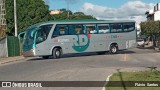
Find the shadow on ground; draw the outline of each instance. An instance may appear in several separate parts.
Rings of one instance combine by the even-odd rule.
[[[95,56],[108,55],[115,55],[113,54],[109,54],[111,53],[107,52],[104,54],[102,54],[100,55],[94,52],[90,52],[92,53],[85,53],[71,54],[66,54],[61,57],[62,58],[67,58],[80,57],[84,57]],[[126,50],[128,51],[125,50],[124,51],[120,51],[116,54],[118,55],[119,54],[131,54],[136,53],[134,51],[130,51]],[[48,59],[44,59],[40,57],[35,57],[37,58],[33,58],[26,61],[31,61],[42,60],[46,60]],[[49,59],[52,59],[52,57],[51,55]]]
[[[139,54],[154,53],[159,53],[152,48],[154,47],[142,47],[138,46],[138,47],[134,49],[124,50],[119,50],[117,54],[117,55],[126,54]],[[97,56],[102,56],[94,52],[89,52],[91,53],[85,53],[71,54],[66,54],[61,57],[62,58],[69,58],[78,57],[82,57]],[[27,60],[29,61],[44,60],[48,60],[46,59],[44,59],[40,57],[36,57],[38,58],[34,58]],[[101,55],[115,55],[113,54],[109,54],[111,53],[107,52],[104,54]],[[51,57],[49,59],[52,59],[52,55]]]

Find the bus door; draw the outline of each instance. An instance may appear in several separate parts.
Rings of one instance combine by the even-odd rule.
[[[50,48],[45,46],[49,45],[47,44],[49,43],[47,39],[50,31],[53,25],[54,24],[47,24],[49,25],[44,25],[39,27],[35,32],[35,35],[34,40],[35,44],[36,48],[35,46],[36,50],[36,53],[39,55],[49,55]]]

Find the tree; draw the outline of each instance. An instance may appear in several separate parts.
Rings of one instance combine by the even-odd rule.
[[[90,15],[86,15],[82,12],[77,12],[73,13],[73,12],[69,10],[69,18],[67,17],[68,15],[68,10],[64,9],[60,9],[60,11],[63,13],[52,15],[50,19],[53,20],[68,20],[66,19],[74,20],[87,19],[96,19],[94,17]]]
[[[75,12],[74,15],[79,16],[81,16],[86,15],[82,12]]]
[[[70,17],[75,20],[82,19],[96,19],[94,17],[90,15],[86,15],[82,12],[76,12]]]
[[[27,27],[34,24],[39,22],[48,20],[49,18],[49,8],[46,4],[45,6],[45,2],[41,0],[16,0],[17,2],[17,20],[18,32],[20,32],[25,31]],[[13,0],[6,0],[6,14],[7,28],[7,32],[12,33],[13,35],[14,31],[14,18],[13,11],[14,13],[13,5],[14,7],[13,2]]]
[[[60,10],[62,13],[55,15],[51,15],[50,16],[49,11],[50,13],[48,5],[45,5],[45,2],[42,0],[16,0],[17,2],[17,20],[18,32],[20,32],[25,31],[27,27],[36,23],[50,20],[57,20],[74,19],[95,19],[95,18],[89,15],[85,15],[85,14],[81,12],[71,13],[73,12],[69,10],[64,9],[60,9]],[[13,15],[14,10],[13,3],[14,5],[13,1],[15,0],[6,0],[6,15],[7,29],[7,33],[12,34],[13,36],[14,30],[14,13]],[[67,15],[68,17],[68,11],[69,11],[69,13],[70,17],[68,19]]]
[[[143,22],[139,25],[141,25],[142,34],[147,35],[152,37],[153,41],[153,46],[156,46],[156,41],[158,41],[158,39],[160,36],[160,21],[145,21],[147,22]]]

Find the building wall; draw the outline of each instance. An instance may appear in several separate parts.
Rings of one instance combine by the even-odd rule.
[[[53,10],[49,13],[52,15],[56,14],[60,14],[62,12],[58,10]]]
[[[154,15],[154,21],[160,20],[160,11],[156,11]]]
[[[153,9],[146,12],[147,18],[147,20],[151,20],[155,21],[160,20],[160,3],[157,3],[153,8]]]
[[[8,57],[8,53],[7,44],[7,40],[8,39],[4,38],[0,40],[0,58],[7,57]]]

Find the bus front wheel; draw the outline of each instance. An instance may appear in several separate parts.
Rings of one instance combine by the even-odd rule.
[[[109,50],[111,54],[116,54],[118,50],[118,45],[116,44],[111,44],[110,49],[111,50]]]
[[[54,59],[59,58],[61,57],[62,51],[62,50],[58,48],[54,48],[56,49],[53,49],[52,55]]]

